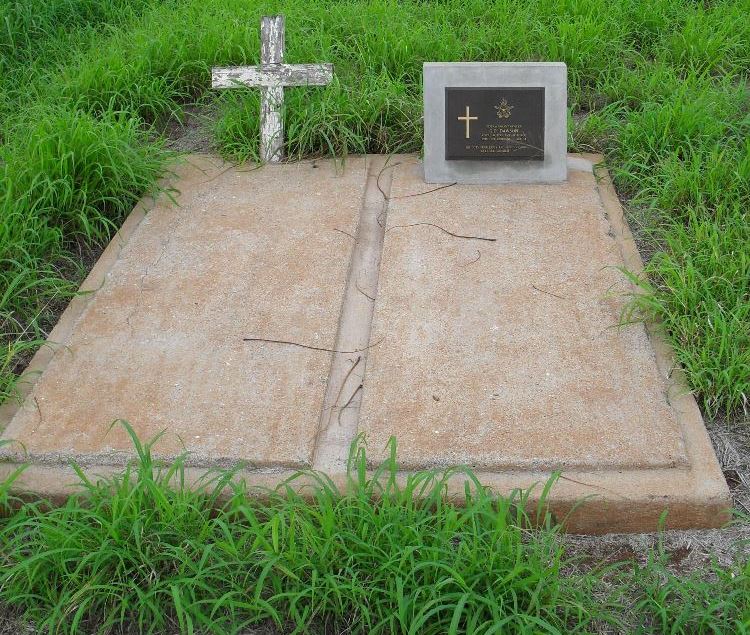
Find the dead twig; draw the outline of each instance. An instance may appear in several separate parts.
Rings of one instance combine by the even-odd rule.
[[[243,338],[243,341],[250,342],[260,342],[278,344],[295,346],[310,350],[334,353],[343,353],[345,354],[361,352],[379,345],[385,339],[382,338],[376,342],[367,346],[366,347],[352,350],[343,350],[320,347],[313,346],[291,341],[262,338]]]
[[[333,228],[334,231],[338,232],[347,236],[354,240],[356,240],[355,236],[343,230],[337,228]]]
[[[533,284],[532,283],[532,288],[537,291],[557,298],[560,299],[565,300],[569,298],[567,298],[546,290],[540,288]]]
[[[360,354],[354,362],[346,374],[340,385],[339,390],[333,403],[330,407],[332,409],[336,408],[336,404],[338,403],[344,388],[349,378],[354,370],[358,365],[363,357]]]
[[[364,291],[359,285],[358,281],[355,281],[355,286],[358,291],[372,302],[375,302],[375,297],[371,296]]]
[[[237,164],[231,164],[222,170],[212,177],[200,183],[203,184],[209,183],[215,180],[227,172],[235,168],[237,173],[246,173],[255,171],[259,169],[263,165],[259,165],[247,170],[243,170],[237,169]]]
[[[393,168],[401,164],[397,163],[390,166],[384,166],[380,171],[376,179],[376,185],[378,189],[383,197],[384,201],[388,201],[389,197],[383,189],[380,184],[380,178],[384,171],[389,168]]]
[[[394,168],[403,164],[401,162],[397,162],[388,166],[387,162],[379,172],[376,178],[376,185],[378,189],[383,197],[384,201],[388,201],[389,197],[382,188],[380,184],[380,178],[385,171],[385,170]],[[408,163],[405,165],[409,165]]]
[[[363,388],[363,384],[361,382],[354,391],[345,405],[339,408],[337,419],[337,422],[340,427],[341,424],[341,417],[343,410],[349,407],[352,402],[359,391]]]
[[[392,197],[388,200],[395,200],[414,197],[425,195],[431,193],[451,187],[457,185],[457,181],[449,184],[444,185],[422,192],[415,193]]]
[[[438,225],[426,222],[421,222],[405,225],[395,225],[390,227],[386,230],[387,232],[398,228],[406,228],[418,226],[428,226],[433,227],[455,238],[477,240],[489,242],[497,242],[496,238],[468,235],[463,235],[454,233]]]
[[[401,199],[425,195],[434,192],[451,187],[457,184],[456,182],[440,186],[427,191],[409,194],[393,197],[388,196],[380,185],[380,178],[386,169],[391,169],[403,165],[415,165],[419,163],[418,161],[405,163],[399,162],[389,165],[385,165],[378,174],[376,180],[376,185],[384,199],[386,201]]]
[[[480,250],[477,250],[477,255],[475,259],[463,264],[458,265],[464,267],[468,266],[475,263],[479,261],[481,257],[481,253]]]

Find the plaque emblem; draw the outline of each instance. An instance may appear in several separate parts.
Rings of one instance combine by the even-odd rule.
[[[509,104],[505,98],[503,98],[498,105],[494,107],[496,111],[498,119],[506,119],[511,116],[511,112],[514,106]]]

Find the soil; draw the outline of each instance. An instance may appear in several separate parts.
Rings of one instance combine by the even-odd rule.
[[[686,575],[697,572],[707,573],[714,564],[726,568],[750,558],[750,524],[738,523],[722,529],[674,531],[665,531],[661,533],[629,534],[611,534],[596,537],[568,534],[562,538],[567,554],[573,558],[574,564],[571,570],[589,570],[599,566],[627,562],[644,565],[650,554],[664,554],[668,570],[678,575]]]
[[[194,153],[209,153],[217,151],[213,138],[212,125],[215,113],[211,107],[196,104],[184,106],[181,119],[172,117],[162,124],[162,135],[165,140],[165,146],[169,149],[179,152]]]

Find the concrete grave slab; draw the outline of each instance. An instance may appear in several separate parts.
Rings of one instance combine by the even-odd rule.
[[[179,169],[177,207],[164,198],[143,217],[107,272],[94,272],[93,295],[26,400],[3,435],[23,444],[28,456],[15,444],[5,450],[38,463],[60,463],[72,457],[84,464],[114,464],[132,456],[130,440],[119,426],[107,432],[113,419],[127,419],[144,441],[163,431],[167,433],[154,450],[167,458],[187,449],[194,464],[214,465],[246,461],[253,465],[302,467],[310,464],[330,361],[328,353],[298,347],[242,341],[247,337],[289,340],[320,347],[333,346],[353,241],[345,234],[355,232],[365,178],[365,158],[351,158],[343,170],[340,164],[307,162],[257,170],[228,168],[208,158],[194,157]]]
[[[398,434],[402,463],[410,469],[459,463],[484,468],[586,468],[671,467],[687,463],[681,431],[665,395],[644,326],[617,327],[630,285],[617,267],[623,265],[616,240],[610,235],[592,172],[571,171],[569,184],[492,187],[455,186],[424,196],[398,198],[425,189],[419,164],[395,169],[373,338],[384,342],[372,350],[363,423],[372,440],[376,460],[389,436]],[[458,234],[492,238],[497,242],[453,237],[436,226]]]
[[[598,184],[588,159],[576,156],[569,161],[569,182],[553,185],[446,186],[438,189],[424,184],[421,162],[410,161],[394,167],[378,292],[371,341],[380,343],[371,350],[359,424],[367,436],[373,466],[386,458],[388,439],[397,437],[400,465],[408,470],[463,464],[477,469],[481,480],[502,490],[544,482],[553,471],[563,472],[554,495],[561,513],[587,494],[596,498],[578,508],[569,525],[584,531],[631,530],[657,524],[660,511],[669,506],[672,526],[722,522],[729,504],[727,488],[694,401],[685,388],[662,339],[650,336],[643,324],[618,327],[628,294],[635,292],[619,268],[640,269],[641,262],[608,179]]]
[[[177,171],[178,207],[165,200],[140,203],[101,258],[51,334],[50,343],[32,359],[26,398],[20,408],[9,402],[0,407],[2,439],[22,442],[1,448],[0,478],[26,459],[31,464],[16,483],[19,489],[61,500],[78,480],[67,462],[74,458],[92,474],[112,474],[134,455],[129,439],[119,427],[107,432],[114,418],[128,419],[142,439],[167,431],[153,451],[166,459],[190,451],[188,478],[199,478],[207,467],[246,464],[240,473],[250,485],[273,486],[303,466],[321,470],[345,488],[347,451],[358,433],[365,432],[372,467],[385,457],[388,438],[397,437],[402,479],[412,470],[464,463],[475,467],[479,479],[501,493],[545,482],[555,470],[562,473],[547,502],[572,532],[654,531],[665,508],[668,528],[716,527],[726,521],[729,494],[699,412],[663,339],[648,326],[616,327],[630,286],[618,268],[640,271],[641,263],[606,171],[594,176],[591,156],[568,156],[569,181],[554,185],[426,186],[417,157],[349,157],[345,162],[313,161],[256,168],[223,166],[216,158],[194,156]],[[450,481],[449,493],[460,501],[465,483],[459,474]]]

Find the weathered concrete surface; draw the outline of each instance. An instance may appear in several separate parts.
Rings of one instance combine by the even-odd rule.
[[[287,340],[324,348],[333,346],[352,245],[351,238],[340,232],[355,232],[365,180],[365,159],[353,158],[344,165],[306,162],[256,170],[231,169],[194,156],[177,181],[179,208],[163,200],[145,216],[105,276],[67,338],[2,437],[21,442],[34,461],[52,463],[74,457],[86,464],[119,462],[132,448],[122,428],[107,430],[114,419],[128,419],[143,441],[165,430],[166,434],[154,451],[167,457],[188,449],[195,464],[218,464],[240,460],[264,466],[301,466],[310,464],[331,354],[287,345],[242,341],[247,337]]]
[[[412,160],[394,169],[377,302],[375,310],[369,366],[360,413],[360,429],[367,434],[372,465],[387,457],[386,444],[393,435],[398,439],[400,465],[407,470],[465,463],[478,469],[481,481],[501,492],[545,482],[553,470],[563,471],[549,502],[560,518],[576,508],[567,521],[569,530],[590,532],[654,530],[664,509],[669,510],[668,527],[716,526],[727,520],[728,491],[697,408],[663,340],[639,324],[618,328],[627,294],[634,291],[618,268],[640,271],[641,263],[606,172],[598,185],[586,157],[569,158],[569,182],[555,185],[451,186],[436,189],[423,183],[420,163]],[[463,479],[456,476],[450,490],[460,497]]]
[[[426,190],[417,164],[395,169],[373,339],[384,341],[372,350],[361,424],[370,437],[375,461],[391,434],[398,437],[401,462],[411,468],[460,463],[486,468],[521,469],[667,467],[687,463],[680,427],[664,395],[666,387],[659,376],[650,343],[642,324],[617,328],[629,288],[617,267],[623,265],[618,246],[611,234],[591,172],[572,171],[567,184],[482,187],[456,185],[424,196],[400,197]],[[454,233],[497,239],[493,242],[453,237],[430,225],[403,226],[430,222]]]
[[[378,463],[390,434],[399,437],[399,462],[406,470],[461,462],[476,466],[479,480],[501,493],[545,482],[554,469],[563,471],[547,502],[573,532],[654,531],[665,509],[668,528],[715,527],[727,521],[728,491],[697,407],[663,338],[639,325],[616,329],[628,284],[616,267],[640,271],[640,259],[605,170],[593,179],[591,157],[568,156],[569,184],[438,188],[423,184],[416,157],[348,158],[343,172],[329,160],[249,170],[228,169],[205,157],[193,157],[176,180],[181,208],[161,202],[146,215],[143,202],[136,208],[81,288],[91,292],[73,300],[49,338],[65,345],[41,349],[29,367],[41,377],[1,438],[23,441],[29,456],[17,446],[0,450],[14,460],[31,459],[16,487],[61,500],[79,479],[65,461],[75,457],[93,474],[110,474],[134,453],[120,428],[105,434],[113,418],[127,418],[143,439],[167,430],[154,452],[170,458],[185,448],[192,452],[189,480],[199,479],[206,467],[248,461],[241,474],[251,485],[273,486],[305,464],[325,470],[342,489],[349,485],[344,470],[346,451],[358,432],[367,432],[371,462]],[[287,340],[342,352],[315,351],[289,345],[242,341],[248,337]],[[459,501],[464,492],[464,478],[454,474],[447,491]],[[14,404],[0,406],[0,429],[13,416]],[[13,460],[0,464],[0,479],[17,468]],[[293,481],[309,493],[310,477]],[[528,500],[534,506],[542,489],[538,486]]]
[[[387,213],[387,200],[390,190],[391,171],[388,167],[389,160],[398,158],[375,156],[369,161],[367,182],[349,270],[346,289],[341,311],[334,355],[332,360],[314,457],[313,469],[329,473],[345,471],[351,444],[357,433],[360,407],[368,359],[372,317],[377,294],[378,280]]]

